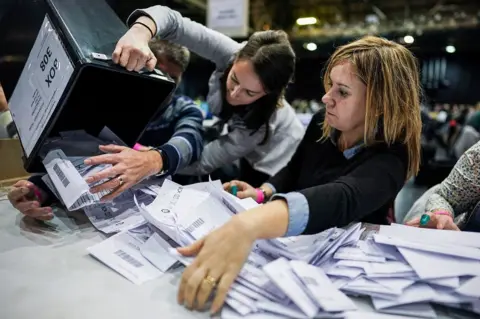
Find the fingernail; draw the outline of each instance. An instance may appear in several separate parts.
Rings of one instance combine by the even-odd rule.
[[[88,177],[86,180],[87,183],[91,183],[95,180],[91,177]]]
[[[90,159],[86,159],[85,161],[84,159],[84,164],[86,165],[90,165],[92,161]]]
[[[27,194],[28,193],[31,191],[28,189],[23,189],[23,193]]]

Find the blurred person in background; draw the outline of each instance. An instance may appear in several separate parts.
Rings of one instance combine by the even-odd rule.
[[[91,166],[97,161],[109,160],[115,162],[115,156],[121,155],[135,175],[143,178],[155,175],[162,170],[163,176],[174,175],[180,169],[189,165],[198,159],[203,149],[202,126],[203,117],[197,104],[191,99],[185,96],[173,95],[164,112],[160,114],[148,124],[144,133],[134,149],[115,145],[103,146],[101,150],[111,153],[92,158]],[[57,199],[41,179],[42,175],[34,175],[28,181],[24,180],[17,182],[8,196],[12,205],[25,215],[41,220],[48,220],[54,217],[51,206]],[[156,58],[156,67],[167,74],[179,85],[190,60],[190,52],[183,46],[156,38],[148,43]],[[116,191],[104,197],[104,201],[112,198],[124,191],[118,184],[117,178],[107,182],[107,187]],[[109,172],[105,169],[104,174]]]
[[[288,236],[315,234],[332,227],[342,227],[358,221],[387,225],[389,210],[406,180],[418,173],[420,158],[420,139],[422,123],[420,117],[420,81],[417,61],[409,50],[400,44],[380,38],[369,36],[338,48],[328,62],[324,78],[325,94],[322,99],[326,106],[325,112],[317,113],[310,123],[303,139],[289,163],[260,189],[256,189],[244,182],[231,182],[224,185],[225,190],[230,190],[232,184],[239,188],[238,197],[251,197],[260,202],[270,199],[268,203],[235,215],[224,225],[188,247],[178,248],[179,253],[196,258],[183,274],[178,294],[179,303],[195,309],[202,309],[214,287],[208,284],[213,281],[217,288],[211,311],[215,312],[219,310],[232,283],[240,271],[256,240]]]
[[[304,128],[293,110],[284,98],[284,93],[293,76],[295,68],[295,55],[285,32],[281,31],[269,31],[255,32],[246,43],[239,43],[225,35],[185,18],[178,12],[164,6],[157,5],[146,9],[135,10],[128,19],[129,30],[118,42],[112,57],[113,61],[131,70],[139,71],[145,66],[151,69],[155,64],[155,58],[148,46],[148,41],[155,35],[185,46],[202,57],[215,63],[216,69],[210,79],[207,100],[210,112],[229,125],[229,133],[207,144],[198,162],[178,172],[185,175],[204,175],[240,160],[240,177],[254,185],[260,185],[287,164],[304,134]],[[117,169],[116,174],[127,174],[125,179],[134,178],[129,176],[125,169]]]

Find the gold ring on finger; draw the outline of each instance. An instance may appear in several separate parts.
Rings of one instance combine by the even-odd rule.
[[[122,177],[118,177],[119,186],[122,186],[124,183],[124,181]]]
[[[202,280],[213,288],[216,287],[217,281],[214,277],[208,275]]]

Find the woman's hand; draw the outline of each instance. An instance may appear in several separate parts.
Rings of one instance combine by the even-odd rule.
[[[134,24],[119,40],[112,55],[112,59],[114,63],[119,64],[130,71],[134,70],[138,72],[145,67],[151,71],[155,68],[157,61],[153,53],[149,47],[149,42],[152,36],[149,30],[145,26],[138,24]]]
[[[182,276],[178,294],[178,300],[179,304],[183,304],[190,309],[203,310],[208,299],[215,287],[216,289],[215,298],[211,307],[211,314],[216,313],[221,309],[231,285],[234,281],[242,268],[252,248],[252,246],[256,238],[252,229],[238,216],[233,217],[232,219],[221,227],[215,230],[202,239],[197,241],[188,247],[178,248],[179,253],[185,256],[196,256],[194,262],[186,268]]]
[[[424,225],[420,225],[420,221],[422,217],[418,217],[411,220],[406,223],[406,225],[416,227],[420,227],[439,229],[461,231],[458,227],[454,222],[452,216],[448,215],[442,215],[429,212],[425,214],[429,216],[428,222]]]
[[[104,179],[110,178],[111,179],[90,189],[91,193],[96,193],[107,190],[115,190],[102,198],[102,201],[109,201],[116,197],[124,191],[135,185],[144,179],[161,171],[163,167],[162,159],[158,151],[137,151],[127,147],[115,145],[107,145],[105,146],[100,146],[100,150],[110,154],[99,155],[85,160],[86,165],[113,164],[113,166],[103,170],[87,178],[86,182],[90,184],[95,183]]]
[[[231,192],[232,186],[236,186],[238,188],[236,196],[241,199],[247,198],[250,197],[257,201],[257,193],[254,187],[245,182],[236,180],[233,180],[233,181],[226,183],[223,184],[224,191]]]
[[[13,189],[8,193],[8,198],[12,205],[23,214],[30,217],[40,220],[49,220],[53,218],[52,207],[41,207],[42,201],[47,196],[46,193],[30,182],[25,180],[21,180],[13,185]]]

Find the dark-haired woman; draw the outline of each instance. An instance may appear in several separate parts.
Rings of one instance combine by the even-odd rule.
[[[131,28],[118,42],[112,57],[113,61],[131,70],[140,71],[144,66],[152,70],[157,62],[148,45],[151,38],[155,36],[183,45],[199,55],[215,63],[216,69],[210,79],[207,101],[212,112],[229,125],[229,133],[206,145],[198,162],[178,172],[185,175],[199,175],[208,174],[239,159],[244,159],[248,164],[241,177],[253,184],[259,186],[288,163],[304,134],[304,129],[291,106],[284,100],[284,92],[294,73],[295,65],[295,56],[285,31],[267,31],[254,33],[246,43],[239,43],[224,35],[183,17],[179,13],[164,6],[157,5],[146,9],[135,10],[126,21]],[[138,179],[138,174],[129,176],[128,168],[119,161],[116,166],[121,165],[121,169],[114,170],[116,175],[110,177],[119,179],[120,184],[136,182],[128,179]],[[102,163],[101,157],[91,158],[93,164]],[[168,152],[164,151],[159,160],[168,160]],[[171,152],[183,152],[172,148]],[[106,177],[100,174],[98,179]]]

